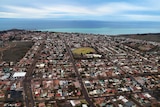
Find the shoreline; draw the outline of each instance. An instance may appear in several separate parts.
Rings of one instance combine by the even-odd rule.
[[[39,32],[39,30],[42,31],[54,32],[58,32],[67,33],[65,32],[70,33],[80,33],[89,34],[93,34],[108,35],[114,36],[121,35],[125,35],[140,34],[145,34],[156,33],[160,33],[159,30],[160,29],[154,29],[148,28],[144,29],[134,28],[126,28],[128,29],[124,28],[55,28],[51,29],[37,29]]]
[[[146,40],[147,41],[160,42],[160,33],[143,33],[129,34],[118,34],[114,35],[106,34],[99,34],[89,33],[75,32],[65,32],[51,31],[47,31],[43,30],[45,31],[39,30],[33,30],[19,29],[11,29],[7,30],[4,30],[0,31],[0,33],[5,33],[11,31],[31,31],[35,32],[33,31],[38,32],[47,32],[60,33],[64,33],[77,34],[81,34],[96,35],[108,36],[117,37],[122,37],[135,39]]]
[[[67,32],[65,31],[57,31],[53,29],[54,30],[50,29],[49,30],[45,29],[18,29],[14,28],[12,29],[4,30],[0,30],[0,33],[4,32],[13,31],[33,31],[44,32],[48,32],[63,33],[69,33],[78,34],[76,33],[83,34],[87,34],[100,35],[115,36],[126,36],[135,35],[133,36],[138,35],[138,36],[153,35],[160,35],[160,32],[151,33],[153,32],[145,33],[126,33],[112,34],[106,34],[108,33],[104,34],[96,33],[92,33],[78,32],[74,31],[76,32],[72,31]]]

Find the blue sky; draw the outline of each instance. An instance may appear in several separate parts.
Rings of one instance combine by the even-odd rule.
[[[160,21],[160,0],[0,0],[0,18],[45,18],[65,20],[96,20],[115,21]]]

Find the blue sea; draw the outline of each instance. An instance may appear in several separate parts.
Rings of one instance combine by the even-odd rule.
[[[0,21],[0,31],[12,29],[17,29],[36,30],[45,31],[64,32],[73,32],[84,33],[103,34],[109,35],[126,34],[132,34],[149,33],[160,33],[160,22],[155,22],[137,21],[122,21],[124,22],[116,21],[98,21],[80,20],[61,20],[43,19],[11,19],[1,18]]]

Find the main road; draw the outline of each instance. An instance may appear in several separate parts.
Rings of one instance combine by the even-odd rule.
[[[32,73],[35,67],[37,61],[40,55],[40,51],[42,50],[44,46],[44,42],[40,44],[42,45],[39,46],[39,49],[38,49],[36,54],[35,55],[34,60],[31,65],[28,69],[24,80],[23,79],[23,84],[25,95],[25,97],[26,107],[35,107],[34,99],[32,94],[31,85],[31,81]]]
[[[67,50],[70,56],[70,58],[72,62],[74,69],[76,73],[76,75],[81,86],[82,90],[82,92],[86,100],[90,106],[91,107],[95,107],[95,106],[91,100],[88,94],[88,92],[85,87],[82,80],[81,76],[78,71],[77,67],[74,65],[76,64],[74,59],[73,55],[69,46],[66,42],[64,38],[63,41],[65,44]]]

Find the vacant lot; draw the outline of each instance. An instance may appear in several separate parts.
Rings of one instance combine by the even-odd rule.
[[[20,60],[26,53],[33,45],[35,43],[31,42],[9,42],[11,43],[7,43],[7,48],[5,49],[1,52],[1,60],[9,62],[10,61],[16,62]]]
[[[149,41],[160,42],[160,34],[159,33],[155,34],[157,33],[153,34],[142,34],[132,35],[122,36],[124,37],[136,39],[144,40]]]
[[[83,54],[83,55],[91,53],[95,53],[96,52],[95,49],[88,47],[80,47],[82,48],[77,48],[72,51],[73,53],[74,54],[79,55]]]

